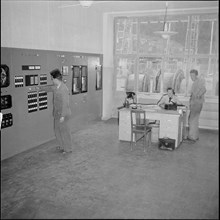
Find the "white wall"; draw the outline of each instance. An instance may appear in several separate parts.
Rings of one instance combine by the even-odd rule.
[[[1,46],[4,47],[53,50],[79,52],[102,53],[102,13],[92,8],[84,8],[80,6],[64,8],[58,8],[62,5],[62,1],[1,1]]]

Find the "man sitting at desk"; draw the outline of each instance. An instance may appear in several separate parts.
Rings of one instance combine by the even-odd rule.
[[[163,108],[165,108],[165,105],[170,105],[174,104],[178,105],[182,105],[182,104],[178,99],[178,98],[175,94],[174,90],[170,87],[168,88],[167,89],[167,94],[164,94],[158,102],[157,105]]]
[[[130,105],[131,104],[136,103],[135,97],[135,93],[133,92],[126,92],[126,96],[125,100],[123,104],[124,107],[129,107]]]

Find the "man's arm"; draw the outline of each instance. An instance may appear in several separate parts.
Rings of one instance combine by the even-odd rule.
[[[55,86],[53,85],[48,85],[44,86],[36,86],[36,89],[39,91],[53,92],[55,88]]]
[[[164,94],[158,102],[157,105],[163,108],[164,108],[165,100],[165,96]]]

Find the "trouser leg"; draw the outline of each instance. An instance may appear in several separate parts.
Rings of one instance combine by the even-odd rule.
[[[55,135],[60,147],[60,149],[64,149],[63,144],[61,133],[60,128],[60,123],[59,119],[55,119],[54,122],[54,129]]]
[[[188,137],[193,140],[197,140],[199,137],[199,117],[201,112],[202,106],[202,104],[198,104],[199,103],[195,104],[192,104],[191,107],[189,118],[189,133]]]
[[[72,142],[71,131],[69,125],[69,120],[66,120],[65,118],[64,122],[60,123],[60,131],[63,147],[64,151],[68,152],[72,151]]]

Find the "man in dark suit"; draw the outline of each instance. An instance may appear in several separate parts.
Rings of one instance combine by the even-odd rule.
[[[55,135],[60,145],[59,148],[64,153],[71,152],[72,150],[72,146],[71,133],[69,125],[70,117],[71,119],[70,98],[69,99],[70,94],[69,91],[67,87],[62,81],[62,75],[59,69],[56,69],[50,72],[50,73],[53,83],[53,85],[43,86],[36,87],[40,90],[42,90],[48,92],[53,92],[53,109],[54,123],[54,127]]]

